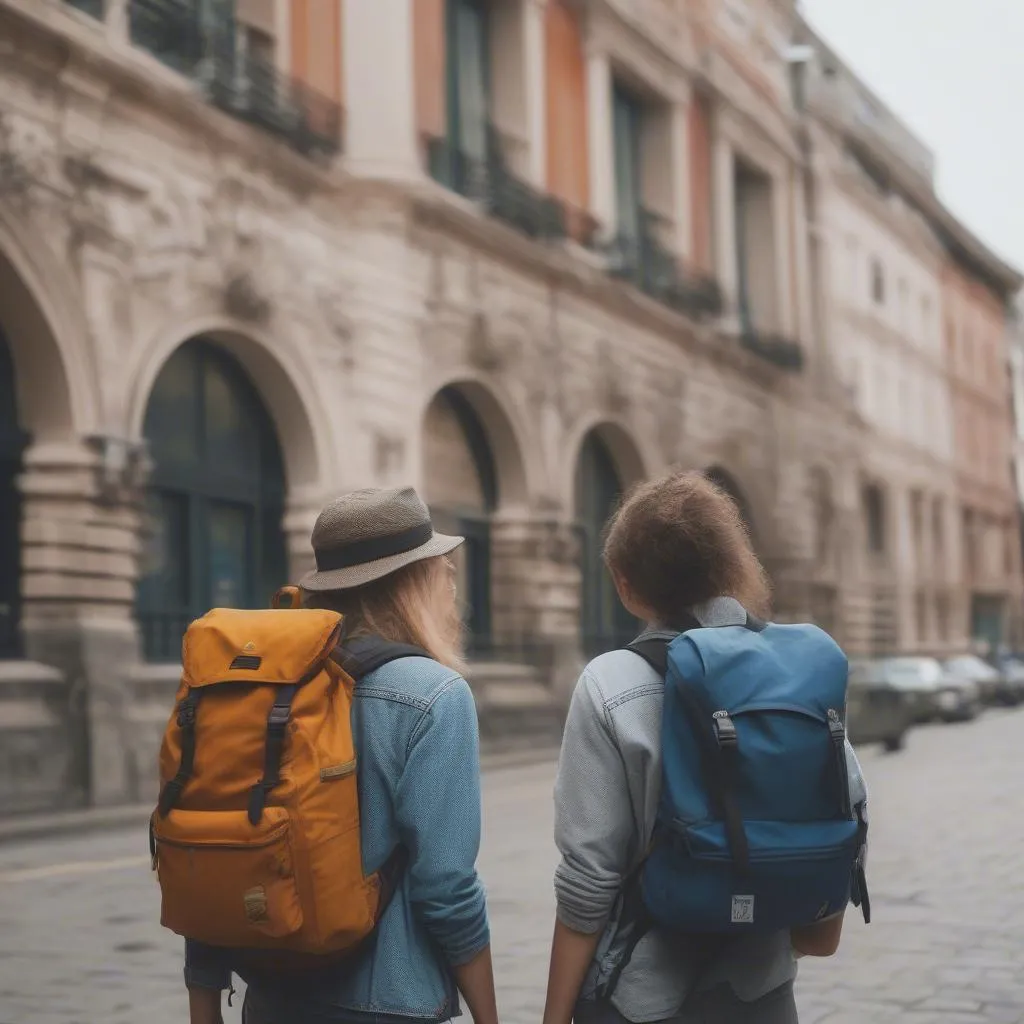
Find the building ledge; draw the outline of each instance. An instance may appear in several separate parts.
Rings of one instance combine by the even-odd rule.
[[[479,206],[429,180],[409,193],[413,224],[428,230],[442,231],[480,248],[495,259],[510,264],[521,272],[580,295],[603,309],[640,327],[660,333],[687,350],[752,378],[769,390],[793,378],[793,374],[744,349],[739,338],[720,328],[719,322],[700,321],[677,312],[627,282],[611,277],[591,253],[580,254],[578,245],[534,241],[484,213]]]

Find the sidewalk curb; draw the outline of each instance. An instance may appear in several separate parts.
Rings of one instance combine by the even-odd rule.
[[[146,803],[82,809],[13,817],[8,819],[0,819],[0,847],[68,835],[137,828],[143,834],[154,805]],[[505,751],[484,752],[481,757],[481,768],[485,773],[506,771],[519,767],[553,762],[557,757],[558,749],[553,744],[540,747],[513,748]]]

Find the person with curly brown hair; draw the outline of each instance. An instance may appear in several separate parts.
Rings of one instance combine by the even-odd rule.
[[[637,933],[627,893],[651,846],[662,791],[662,716],[666,678],[630,649],[600,655],[585,668],[573,695],[564,736],[556,786],[556,842],[562,857],[555,879],[557,906],[544,1024],[614,1024],[671,1020],[675,1024],[792,1024],[798,1019],[793,990],[797,956],[831,956],[839,944],[842,914],[805,927],[734,937],[657,929]],[[692,627],[748,625],[751,616],[768,618],[771,590],[735,501],[700,472],[677,472],[639,486],[624,501],[608,526],[603,556],[623,605],[652,632],[680,633]],[[866,789],[854,753],[845,745],[851,803],[866,818]]]

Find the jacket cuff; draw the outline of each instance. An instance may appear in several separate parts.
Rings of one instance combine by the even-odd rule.
[[[478,926],[458,937],[457,941],[453,943],[450,939],[444,942],[444,948],[445,956],[451,967],[460,967],[468,963],[490,945],[490,930],[485,916]]]
[[[556,915],[559,922],[574,932],[585,935],[593,935],[603,931],[607,924],[610,914],[603,914],[596,917],[591,914],[582,916],[563,904],[559,903],[556,908]]]

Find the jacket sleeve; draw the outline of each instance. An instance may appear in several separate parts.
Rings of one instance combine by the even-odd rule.
[[[215,948],[204,945],[193,940],[185,939],[185,959],[184,974],[186,986],[190,988],[199,988],[217,990],[231,989],[232,973],[224,952]]]
[[[413,729],[405,766],[396,791],[396,817],[401,837],[409,852],[409,892],[411,905],[453,967],[468,962],[490,943],[484,890],[475,867],[481,840],[481,798],[478,731],[475,707],[469,685],[460,677],[454,677],[445,684]]]
[[[555,841],[562,858],[554,876],[558,919],[574,931],[590,935],[604,928],[629,869],[637,832],[625,769],[600,693],[591,677],[585,671],[575,689],[565,726],[555,790]]]

